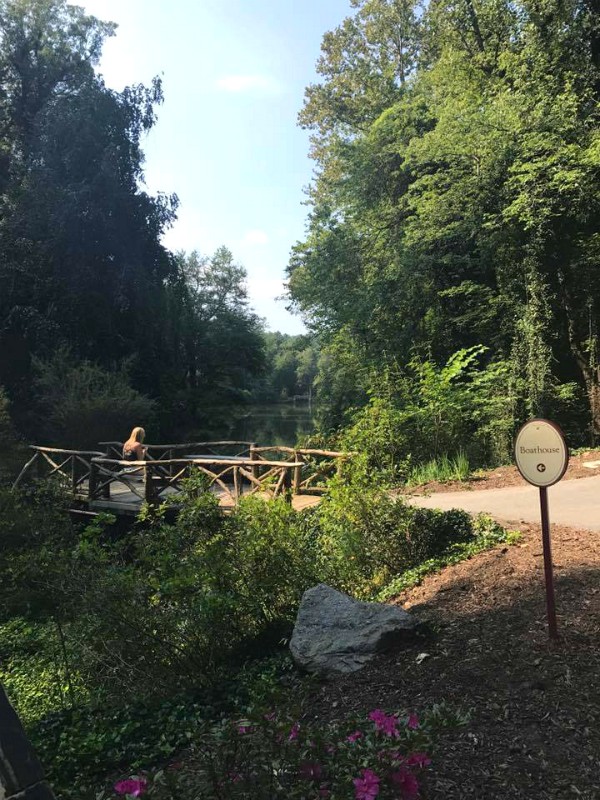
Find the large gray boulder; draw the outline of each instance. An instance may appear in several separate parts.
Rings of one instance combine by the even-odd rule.
[[[320,584],[304,592],[290,643],[291,654],[298,666],[310,672],[326,676],[357,671],[373,658],[376,653],[389,650],[411,639],[418,623],[405,611],[397,606],[375,603],[360,602],[324,584]]]

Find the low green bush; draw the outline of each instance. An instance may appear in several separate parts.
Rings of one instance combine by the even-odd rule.
[[[155,402],[131,387],[126,366],[110,371],[90,362],[75,362],[68,351],[60,350],[48,361],[35,360],[35,382],[40,416],[43,421],[37,427],[35,434],[49,442],[73,449],[98,449],[98,442],[115,439],[115,435],[126,438],[134,426],[150,427],[156,411]]]
[[[444,512],[412,507],[384,492],[364,487],[358,488],[335,481],[329,494],[314,512],[319,532],[319,568],[326,581],[350,594],[369,599],[393,578],[424,560],[441,554],[454,542],[463,542],[475,538],[476,534],[470,515],[459,510]]]
[[[40,652],[52,651],[40,673],[48,678],[54,669],[63,687],[59,693],[46,692],[46,698],[57,697],[63,703],[114,703],[146,692],[165,697],[193,686],[217,684],[224,669],[275,650],[290,633],[303,591],[321,581],[364,600],[373,598],[398,577],[428,561],[450,556],[458,545],[470,546],[481,540],[482,528],[463,511],[440,512],[411,507],[383,492],[336,481],[319,506],[298,514],[283,500],[268,503],[257,497],[246,499],[232,514],[222,515],[215,497],[196,484],[189,484],[176,522],[169,521],[167,506],[145,510],[142,523],[125,535],[114,535],[108,518],[100,518],[79,533],[68,524],[51,534],[30,516],[26,526],[29,539],[21,533],[22,520],[4,526],[12,554],[5,567],[12,592],[4,593],[0,621],[20,616],[24,625],[33,622],[48,624]],[[14,648],[8,681],[17,704],[29,717],[35,714],[36,702],[23,694],[21,674],[28,669]],[[51,524],[60,525],[61,515]]]

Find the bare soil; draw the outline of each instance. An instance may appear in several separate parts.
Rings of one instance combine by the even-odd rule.
[[[415,614],[431,632],[399,653],[381,656],[360,673],[320,685],[311,699],[309,715],[331,719],[353,712],[365,713],[374,708],[422,710],[442,701],[471,713],[471,720],[464,729],[450,731],[440,739],[422,797],[434,800],[483,800],[600,798],[600,536],[589,531],[552,526],[559,639],[551,643],[547,634],[541,533],[538,525],[522,524],[523,539],[516,545],[500,547],[426,578],[423,584],[403,593],[395,601]],[[575,463],[570,477],[578,477]]]
[[[506,465],[493,470],[476,472],[465,480],[442,482],[433,481],[401,491],[406,494],[429,494],[437,492],[473,491],[522,485],[526,483],[515,465]],[[585,466],[585,462],[600,462],[600,448],[571,455],[567,471],[561,480],[568,480],[591,477],[600,474],[600,465],[595,467]]]

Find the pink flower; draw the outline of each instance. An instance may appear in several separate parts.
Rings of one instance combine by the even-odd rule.
[[[292,727],[288,736],[288,740],[291,741],[296,740],[298,737],[299,732],[300,728],[300,724],[296,721],[292,726]]]
[[[243,778],[241,774],[236,772],[229,772],[229,777],[232,783],[236,783],[240,782],[244,779]]]
[[[114,786],[114,790],[119,794],[129,795],[133,797],[138,797],[143,794],[144,794],[147,788],[147,781],[143,778],[131,778],[117,782]]]
[[[391,775],[391,779],[394,784],[399,790],[403,800],[413,800],[418,797],[419,785],[415,776],[407,769],[403,767],[399,770]]]
[[[379,792],[379,788],[380,778],[371,769],[362,769],[362,777],[353,779],[353,783],[355,787],[355,796],[356,800],[373,800]]]
[[[392,736],[397,734],[398,717],[394,715],[387,715],[379,709],[376,709],[369,713],[369,719],[375,723],[377,730],[382,731],[387,735]]]
[[[406,761],[407,766],[415,766],[421,768],[431,765],[431,760],[426,753],[416,752],[409,755]]]
[[[361,731],[357,730],[347,736],[346,741],[352,743],[356,741],[361,738],[362,738],[363,735]]]
[[[313,762],[303,762],[299,768],[299,775],[304,780],[313,781],[319,780],[322,775],[322,768],[320,764]]]
[[[419,728],[420,724],[419,719],[416,713],[411,713],[408,718],[407,722],[407,726],[410,730],[414,730]]]
[[[250,725],[244,724],[239,724],[237,728],[238,734],[243,735],[252,731],[252,727]]]

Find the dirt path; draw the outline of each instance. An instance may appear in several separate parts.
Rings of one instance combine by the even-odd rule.
[[[542,552],[539,526],[524,524],[522,541],[514,546],[497,548],[427,578],[423,584],[397,597],[397,601],[431,626],[431,634],[402,652],[382,658],[359,674],[323,685],[313,698],[312,713],[332,718],[352,711],[367,712],[374,708],[424,709],[442,701],[471,711],[471,720],[464,730],[448,732],[439,743],[432,770],[423,798],[434,800],[565,800],[569,798],[600,799],[600,539],[586,531],[554,525],[553,540],[560,642],[552,644],[548,641],[545,617]],[[424,651],[429,656],[417,664],[417,656]]]
[[[535,487],[528,485],[521,478],[521,485],[483,491],[437,492],[428,496],[412,496],[407,499],[410,503],[424,507],[446,510],[453,508],[460,508],[471,513],[488,512],[498,519],[511,525],[523,522],[536,522],[540,518],[539,497],[539,490]],[[550,517],[553,524],[570,525],[596,532],[600,532],[600,475],[576,480],[564,480],[548,489]]]

